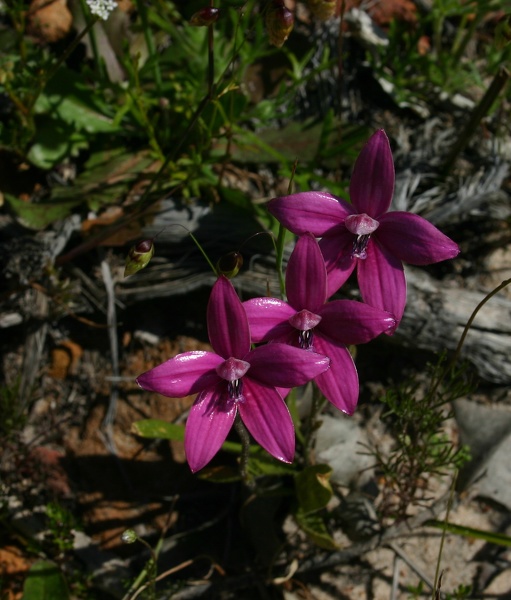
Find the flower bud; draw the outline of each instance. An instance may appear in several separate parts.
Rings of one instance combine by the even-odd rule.
[[[239,252],[235,251],[227,254],[221,257],[218,261],[216,265],[217,273],[220,275],[224,275],[229,278],[233,278],[237,275],[243,264],[243,257]]]
[[[271,0],[268,6],[265,17],[265,23],[270,43],[280,48],[288,38],[293,28],[294,22],[294,17],[291,11],[287,8],[282,0]]]
[[[328,19],[334,15],[336,8],[337,4],[337,0],[307,0],[307,4],[313,16],[323,21]]]
[[[150,261],[154,254],[154,244],[152,239],[141,241],[130,249],[126,261],[125,265],[124,278],[131,275],[146,267]]]
[[[219,8],[209,7],[204,7],[195,13],[194,13],[190,19],[190,24],[193,26],[209,26],[213,24],[218,20],[220,13]]]
[[[127,529],[122,533],[121,537],[121,541],[126,544],[131,544],[137,541],[138,537],[136,533],[133,529]]]

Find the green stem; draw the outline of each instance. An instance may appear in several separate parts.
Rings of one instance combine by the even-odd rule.
[[[254,489],[255,485],[253,480],[249,477],[247,468],[250,452],[250,436],[239,415],[237,415],[235,421],[234,426],[241,440],[242,446],[242,452],[240,458],[240,474],[243,481],[250,489]]]
[[[99,19],[97,15],[90,15],[85,0],[80,0],[83,14],[88,23],[86,29],[88,28],[89,37],[92,51],[96,74],[100,80],[105,79],[105,70],[103,60],[102,60],[98,49],[96,33],[93,27],[98,20]]]
[[[140,15],[144,33],[144,37],[149,55],[153,62],[153,67],[157,93],[160,97],[162,94],[162,78],[153,34],[149,24],[147,8],[144,0],[136,0],[137,9]]]
[[[204,250],[201,245],[196,238],[190,231],[189,234],[192,239],[204,257],[215,275],[217,276],[218,274],[216,267],[213,264]]]
[[[479,103],[474,109],[469,119],[450,151],[442,167],[441,172],[445,174],[449,172],[461,151],[465,148],[479,123],[488,112],[508,81],[510,76],[508,69],[502,64],[501,64],[488,89]]]

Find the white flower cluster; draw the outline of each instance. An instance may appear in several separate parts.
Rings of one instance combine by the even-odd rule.
[[[110,14],[117,6],[117,2],[114,0],[86,0],[92,14],[99,16],[102,20],[107,20]]]

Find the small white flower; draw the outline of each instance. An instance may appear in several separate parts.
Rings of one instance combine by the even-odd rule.
[[[102,20],[107,20],[110,14],[117,6],[117,2],[114,0],[86,0],[92,14],[99,16]]]

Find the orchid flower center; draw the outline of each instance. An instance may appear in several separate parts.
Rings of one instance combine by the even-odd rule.
[[[345,225],[348,230],[349,231],[357,236],[353,243],[352,254],[353,257],[363,259],[367,258],[367,248],[371,234],[379,227],[379,222],[364,213],[360,213],[362,214],[350,215],[345,219]]]
[[[243,387],[242,378],[250,368],[250,363],[233,357],[232,356],[216,367],[216,372],[220,377],[228,382],[227,386],[229,398],[235,401],[242,401],[244,400],[242,392]]]
[[[313,329],[318,325],[322,318],[322,317],[305,309],[298,312],[288,319],[288,321],[295,329],[299,330],[299,346],[303,349],[311,349],[313,340]]]

